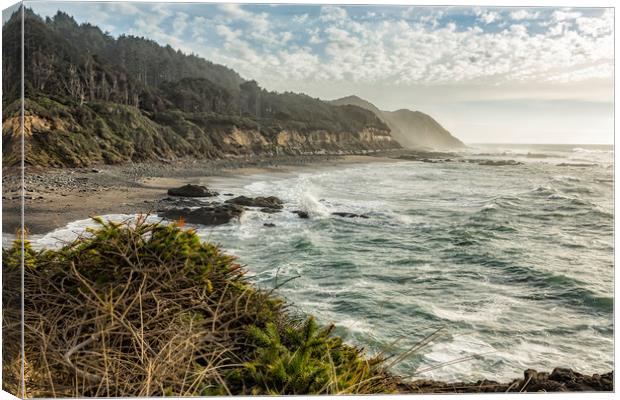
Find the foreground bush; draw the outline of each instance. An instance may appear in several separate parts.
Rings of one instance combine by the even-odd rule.
[[[140,219],[132,223],[119,224],[97,220],[100,226],[60,249],[36,251],[24,242],[25,332],[25,397],[143,396],[174,395],[343,393],[383,393],[395,391],[396,383],[383,369],[379,359],[365,359],[361,350],[342,343],[341,339],[332,335],[332,327],[320,328],[312,318],[301,320],[287,313],[282,300],[249,284],[240,265],[213,245],[201,242],[195,233],[175,225],[150,224]],[[16,242],[11,249],[3,250],[4,302],[3,326],[8,334],[17,330],[19,298],[21,243]],[[19,394],[20,351],[4,351],[4,389]]]

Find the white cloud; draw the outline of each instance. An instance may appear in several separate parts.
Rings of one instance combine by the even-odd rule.
[[[496,12],[492,11],[488,11],[483,13],[479,15],[479,19],[485,23],[486,24],[490,24],[500,19],[500,15]]]
[[[327,22],[333,22],[342,21],[346,19],[348,15],[347,16],[347,11],[343,8],[335,6],[322,6],[321,9],[321,13],[320,20]]]
[[[216,33],[222,37],[226,42],[230,42],[234,41],[239,38],[239,36],[243,33],[239,30],[233,30],[228,27],[228,26],[219,24],[215,27]]]
[[[137,20],[136,26],[156,39],[182,49],[191,49],[211,60],[234,68],[244,77],[257,80],[267,87],[278,88],[295,87],[294,81],[305,84],[335,82],[374,84],[432,85],[437,84],[469,84],[500,85],[512,82],[558,82],[592,79],[611,79],[613,63],[613,12],[607,12],[600,16],[584,16],[571,10],[556,10],[548,20],[551,24],[543,31],[536,29],[532,18],[541,18],[537,11],[518,10],[502,15],[495,10],[478,10],[473,13],[481,22],[472,26],[458,26],[454,21],[441,26],[437,13],[424,14],[410,20],[348,16],[344,8],[331,6],[321,7],[320,23],[301,13],[283,22],[264,12],[250,12],[241,6],[226,4],[220,7],[222,14],[216,26],[210,26],[206,20],[167,13],[161,9]],[[220,37],[208,47],[200,39],[208,29]],[[186,43],[172,32],[186,31],[191,27]],[[502,29],[489,31],[485,24],[506,23]],[[173,25],[165,30],[166,23]]]
[[[251,13],[245,10],[238,4],[225,3],[218,5],[219,9],[231,17],[238,19],[247,19],[251,17]]]
[[[320,29],[318,28],[312,28],[307,30],[308,42],[311,44],[318,44],[322,42],[322,40],[320,37]]]
[[[232,20],[242,21],[252,27],[256,31],[263,33],[267,31],[270,26],[268,14],[266,12],[258,13],[253,13],[244,9],[239,4],[224,3],[226,4],[220,4],[218,7],[226,16]]]
[[[516,11],[512,11],[510,14],[510,18],[514,20],[527,20],[536,19],[540,16],[540,12],[537,11],[535,12],[525,9],[521,9]]]
[[[565,29],[567,25],[565,22],[561,22],[549,28],[549,34],[552,36],[558,36],[563,34]]]
[[[490,24],[494,22],[499,21],[501,17],[499,13],[495,11],[491,10],[487,10],[479,8],[474,8],[473,10],[473,14],[478,18],[476,19],[486,24]]]
[[[173,33],[175,36],[179,36],[183,35],[185,31],[188,26],[188,14],[181,12],[177,12],[175,17],[172,23],[173,31],[174,29]]]
[[[552,13],[552,19],[557,22],[560,21],[575,20],[573,19],[579,18],[582,14],[579,12],[571,11],[567,11],[557,10]]]
[[[576,22],[577,26],[580,31],[586,34],[594,36],[601,36],[608,35],[613,33],[613,26],[614,14],[613,9],[606,9],[602,16],[598,18],[586,17],[577,17]]]
[[[297,24],[303,24],[308,20],[309,16],[308,14],[303,14],[301,15],[295,15],[293,18],[293,22]]]

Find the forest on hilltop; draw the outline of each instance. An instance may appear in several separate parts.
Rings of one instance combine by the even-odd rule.
[[[219,157],[228,154],[254,154],[270,152],[296,153],[321,150],[357,150],[400,146],[393,140],[369,140],[368,132],[390,139],[388,126],[371,112],[356,106],[335,106],[303,94],[267,91],[254,81],[244,79],[232,69],[157,43],[150,39],[124,35],[115,38],[90,23],[79,24],[69,15],[60,11],[52,18],[42,18],[29,9],[24,9],[25,72],[26,120],[25,127],[28,132],[26,162],[31,165],[72,166],[188,156],[203,158]],[[16,150],[15,116],[19,109],[21,52],[19,36],[21,32],[20,8],[3,26],[3,108],[5,112],[3,123],[4,158],[15,161],[8,152]],[[297,133],[296,142],[279,150],[277,135],[284,131]],[[229,135],[236,130],[245,131],[242,139]]]

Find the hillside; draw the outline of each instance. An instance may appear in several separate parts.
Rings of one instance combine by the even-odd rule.
[[[388,125],[391,130],[391,134],[403,147],[411,149],[423,149],[427,148],[436,149],[446,149],[459,148],[465,146],[462,142],[439,124],[438,122],[428,115],[418,111],[414,111],[403,109],[391,112],[379,110],[376,106],[369,102],[356,96],[349,96],[328,102],[331,104],[338,105],[354,105],[365,109],[371,111]]]
[[[91,24],[79,24],[70,16],[61,12],[46,20],[25,9],[25,25],[26,164],[63,167],[190,157],[205,159],[254,155],[337,153],[396,148],[401,147],[390,135],[388,126],[371,112],[353,105],[334,106],[302,94],[268,92],[255,82],[245,80],[234,71],[193,55],[188,55],[144,38],[121,36],[115,39]],[[3,166],[17,162],[19,143],[19,81],[20,50],[18,38],[21,24],[18,12],[3,27],[3,110]]]

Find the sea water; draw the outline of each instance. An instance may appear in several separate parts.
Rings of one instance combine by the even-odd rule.
[[[528,368],[548,371],[558,365],[586,373],[602,373],[613,369],[613,149],[609,146],[538,145],[534,146],[474,145],[445,162],[392,161],[305,168],[299,172],[280,174],[259,174],[217,181],[214,188],[250,196],[277,196],[286,203],[283,211],[272,215],[249,210],[240,221],[217,227],[197,227],[201,238],[218,243],[248,268],[250,280],[265,288],[274,288],[291,303],[293,312],[315,315],[322,324],[334,323],[347,341],[394,360],[436,331],[430,342],[392,366],[393,371],[404,376],[470,381],[481,378],[504,380],[515,378]],[[38,246],[51,246],[89,223],[78,220],[67,227],[37,239]],[[520,161],[523,165],[495,166],[461,162],[462,158]],[[335,217],[332,212],[348,212],[366,215],[368,219]],[[306,210],[311,218],[303,220],[290,211]]]

